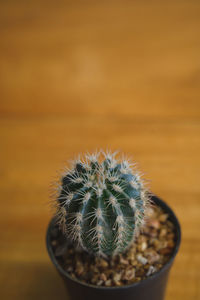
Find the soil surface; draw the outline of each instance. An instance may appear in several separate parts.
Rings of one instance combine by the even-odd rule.
[[[118,255],[108,260],[101,258],[94,257],[85,252],[76,249],[67,243],[60,230],[56,226],[51,233],[51,240],[52,246],[55,256],[62,268],[66,270],[72,278],[76,278],[87,283],[100,286],[118,286],[130,284],[142,280],[156,272],[168,261],[175,245],[175,236],[173,223],[169,220],[168,216],[160,207],[153,205],[148,211],[147,220],[145,225],[132,246],[123,254]]]

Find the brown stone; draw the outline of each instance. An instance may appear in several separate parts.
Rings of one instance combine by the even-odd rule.
[[[100,277],[101,281],[102,279],[104,283],[107,279],[107,276],[103,273],[101,273]]]
[[[166,236],[167,232],[167,228],[162,228],[160,231],[160,232],[159,236],[162,237]]]
[[[117,284],[120,282],[122,274],[121,276],[121,273],[115,273],[113,276],[113,282]]]
[[[120,263],[125,265],[129,265],[129,261],[126,259],[124,259],[121,255],[120,259]]]
[[[171,249],[169,248],[164,248],[160,250],[159,249],[159,253],[163,255],[170,254],[171,253]]]
[[[101,259],[99,263],[99,266],[104,268],[108,267],[108,263],[105,259]]]
[[[105,282],[105,286],[111,286],[112,283],[110,279]]]
[[[151,266],[153,264],[158,261],[159,261],[160,257],[160,256],[155,250],[151,249],[149,249],[148,252],[145,253],[146,257],[147,255],[148,262]]]
[[[149,223],[150,227],[152,227],[156,229],[159,229],[160,228],[160,224],[159,220],[155,219],[151,220]]]
[[[132,269],[126,270],[124,274],[123,279],[128,280],[128,281],[134,279],[135,277],[135,270],[133,267]]]
[[[166,221],[168,218],[168,214],[161,214],[159,217],[159,221],[162,222],[166,222]]]

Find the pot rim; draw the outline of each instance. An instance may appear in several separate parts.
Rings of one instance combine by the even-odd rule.
[[[169,213],[171,221],[174,223],[176,232],[176,244],[170,258],[164,266],[159,270],[148,277],[140,281],[134,283],[121,286],[109,286],[111,287],[92,285],[94,284],[89,284],[75,278],[72,278],[60,265],[55,257],[50,241],[50,231],[52,227],[54,224],[55,219],[53,217],[49,223],[46,236],[46,245],[48,253],[51,259],[51,260],[56,268],[63,276],[68,278],[68,279],[77,283],[83,286],[88,287],[95,289],[108,290],[133,288],[139,285],[145,285],[146,283],[154,280],[154,278],[158,277],[168,269],[172,264],[179,249],[181,241],[181,229],[179,221],[176,216],[172,209],[161,199],[157,196],[152,194],[151,198],[152,202],[164,209],[167,213]]]

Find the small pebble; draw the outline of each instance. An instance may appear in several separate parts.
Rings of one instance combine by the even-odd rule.
[[[160,250],[159,249],[159,253],[163,255],[166,255],[171,253],[171,249],[169,248],[164,248]]]
[[[101,286],[104,282],[104,280],[99,280],[99,282],[98,280],[96,284],[99,286]]]
[[[78,276],[81,276],[79,275],[83,274],[84,270],[83,264],[79,261],[78,260],[77,265],[75,271]]]
[[[123,279],[128,280],[133,280],[131,279],[135,278],[135,269],[133,268],[134,269],[126,270],[124,275],[123,278]]]
[[[125,265],[129,265],[129,264],[128,260],[124,259],[121,255],[120,259],[120,263],[124,264]]]
[[[150,266],[146,274],[147,277],[151,275],[157,271],[157,270],[154,266]]]
[[[155,250],[151,249],[145,253],[147,256],[149,265],[150,264],[154,264],[155,262],[159,261],[160,257],[160,256]]]
[[[101,281],[102,279],[104,283],[107,279],[107,276],[103,273],[101,273],[100,277]]]
[[[160,222],[156,219],[154,219],[150,221],[149,224],[150,226],[156,229],[159,229],[160,227]]]
[[[167,243],[167,246],[170,248],[174,248],[175,244],[173,240],[169,240]]]
[[[160,231],[159,237],[160,235],[161,239],[162,237],[166,236],[167,232],[167,229],[166,228],[162,228]]]
[[[104,268],[108,267],[108,262],[106,260],[102,259],[101,258],[99,265],[99,266]]]
[[[51,244],[54,248],[57,244],[57,240],[52,240],[51,243]]]
[[[113,282],[116,283],[116,284],[120,282],[121,278],[121,273],[115,273],[113,277]]]
[[[140,254],[137,255],[137,259],[141,264],[145,265],[146,264],[148,260]]]
[[[168,214],[161,214],[159,217],[159,221],[162,222],[166,222],[167,218],[168,218]]]
[[[58,257],[62,256],[67,252],[68,246],[66,243],[61,245],[60,245],[56,248],[55,252],[55,256]]]
[[[141,251],[143,252],[147,247],[147,243],[145,242],[144,241],[141,245]]]
[[[111,282],[112,283],[110,279],[105,282],[105,286],[111,286]]]

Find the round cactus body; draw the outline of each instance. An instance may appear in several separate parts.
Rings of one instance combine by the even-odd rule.
[[[57,212],[58,221],[68,239],[77,244],[82,248],[93,254],[106,257],[124,252],[128,246],[130,246],[140,228],[144,223],[145,211],[148,201],[148,194],[138,172],[133,169],[127,160],[116,160],[115,154],[107,153],[103,153],[103,159],[99,159],[100,152],[96,154],[86,155],[84,161],[76,160],[73,167],[70,171],[63,175],[59,193],[57,200],[58,207]]]

